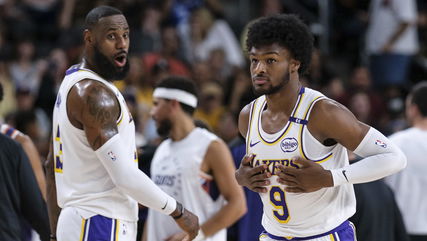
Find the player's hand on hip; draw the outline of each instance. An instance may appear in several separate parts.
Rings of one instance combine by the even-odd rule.
[[[175,220],[175,221],[182,230],[187,234],[188,234],[188,237],[181,240],[193,240],[197,235],[200,228],[199,225],[198,218],[196,215],[184,208],[184,210],[182,216],[176,219]]]
[[[278,182],[286,186],[285,187],[284,190],[288,192],[298,193],[302,193],[313,192],[325,187],[329,187],[333,186],[333,182],[331,173],[329,170],[325,170],[321,165],[309,160],[304,159],[300,157],[294,157],[291,161],[295,164],[299,166],[299,168],[295,168],[291,166],[277,165],[279,170],[275,173],[278,175]]]
[[[256,167],[252,167],[251,163],[254,159],[254,155],[247,155],[243,157],[243,158],[239,167],[235,173],[235,177],[239,185],[244,186],[253,191],[263,193],[267,192],[267,187],[270,183],[269,178],[271,177],[271,173],[267,169],[267,165],[261,165]]]

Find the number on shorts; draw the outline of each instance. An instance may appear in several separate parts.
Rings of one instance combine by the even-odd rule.
[[[277,221],[281,223],[287,223],[289,220],[289,214],[285,198],[285,192],[278,186],[273,186],[270,190],[270,200],[271,204],[273,207],[273,214]]]

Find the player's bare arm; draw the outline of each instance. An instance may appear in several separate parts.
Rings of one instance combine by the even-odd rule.
[[[22,133],[19,133],[15,138],[15,140],[19,142],[22,146],[29,159],[35,175],[38,184],[44,200],[46,200],[46,184],[45,175],[43,171],[42,162],[41,162],[39,153],[35,145],[29,136],[26,135]]]
[[[366,137],[371,127],[357,120],[355,116],[344,106],[332,100],[322,100],[315,104],[308,125],[308,129],[313,136],[321,143],[325,145],[330,145],[339,143],[349,150],[355,151]],[[325,187],[330,187],[335,186],[333,175],[330,170],[326,170],[320,165],[309,160],[306,160],[300,157],[295,157],[294,162],[300,166],[300,169],[291,168],[279,165],[278,181],[286,186],[285,190],[289,192],[313,192]],[[375,173],[370,176],[361,175],[361,182],[376,180],[380,178],[380,173]],[[390,158],[390,164],[395,159],[400,159],[399,152],[396,158],[393,156],[397,151],[392,149],[391,151],[385,153],[391,153]],[[373,150],[367,156],[378,154],[383,150],[377,151]],[[348,178],[349,173],[342,172],[342,175],[350,182]],[[398,160],[394,162],[398,165],[404,161]]]
[[[227,202],[214,216],[201,225],[201,229],[206,236],[210,236],[222,229],[230,226],[240,218],[246,212],[245,199],[243,191],[236,181],[234,177],[235,168],[231,154],[226,145],[222,140],[216,140],[210,144],[203,162],[207,164],[209,172],[212,172],[214,179],[218,186],[220,192],[224,197]]]
[[[234,178],[234,173],[235,169],[231,155],[225,143],[221,140],[216,140],[210,144],[201,165],[201,170],[206,173],[212,173],[217,184],[220,192],[227,202],[220,210],[209,219],[202,224],[201,225],[199,235],[197,239],[213,235],[222,229],[229,227],[241,217],[246,211],[246,206],[241,204],[246,202],[243,191]],[[180,233],[177,233],[168,238],[167,241],[181,240],[184,235]]]
[[[120,106],[113,92],[101,83],[93,80],[82,80],[72,88],[68,97],[68,102],[67,111],[71,122],[79,128],[84,130],[89,143],[94,150],[98,150],[118,133],[117,126],[117,121],[120,115]],[[181,228],[188,233],[192,240],[197,234],[199,227],[197,218],[194,214],[187,210],[177,203],[175,210],[170,214]],[[120,171],[106,167],[112,177],[116,185],[125,190],[132,196],[137,195],[145,196],[137,192],[142,190],[138,185],[143,185],[142,179],[149,179],[140,172],[135,173],[137,180],[131,181],[123,177],[123,173],[126,173],[126,170]],[[147,200],[148,197],[134,198],[144,205],[147,202],[151,202],[154,200]],[[148,191],[145,195],[152,195],[159,188],[150,182],[154,191]],[[146,183],[145,189],[149,189],[149,184]],[[120,168],[118,165],[115,169]],[[130,176],[131,172],[127,172]]]
[[[329,141],[334,141],[339,143],[348,149],[353,151],[360,143],[370,128],[369,126],[357,120],[355,116],[343,105],[333,100],[322,100],[316,103],[311,113],[308,125],[308,129],[320,143],[326,144]]]
[[[267,165],[261,165],[253,168],[251,164],[254,157],[249,153],[247,153],[244,158],[243,158],[239,167],[235,173],[235,177],[239,185],[242,185],[255,192],[260,192],[264,193],[267,192],[267,188],[264,186],[268,186],[270,183],[268,179],[272,174],[264,171],[267,170]],[[247,104],[241,111],[239,115],[238,125],[240,134],[245,138],[248,130],[250,110],[250,104]]]
[[[118,133],[116,122],[120,114],[120,107],[114,94],[103,84],[97,81],[86,79],[79,82],[72,88],[68,96],[67,112],[71,122],[74,126],[85,131],[89,143],[95,151],[112,137]]]

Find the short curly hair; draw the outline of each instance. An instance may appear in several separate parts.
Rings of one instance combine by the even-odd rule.
[[[276,43],[285,48],[290,52],[293,58],[301,62],[299,70],[298,69],[299,74],[304,74],[306,71],[310,63],[313,46],[313,36],[306,24],[303,23],[296,15],[290,14],[280,14],[261,18],[260,18],[255,21],[249,26],[246,41],[247,52],[253,47],[260,47]]]

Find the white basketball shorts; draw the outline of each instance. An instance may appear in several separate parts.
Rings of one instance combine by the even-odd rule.
[[[108,218],[100,215],[96,215],[89,218],[85,219],[79,214],[77,209],[72,207],[65,207],[61,212],[58,220],[56,236],[58,241],[97,241],[101,240],[106,241],[136,241],[137,223],[135,222],[131,222]]]

